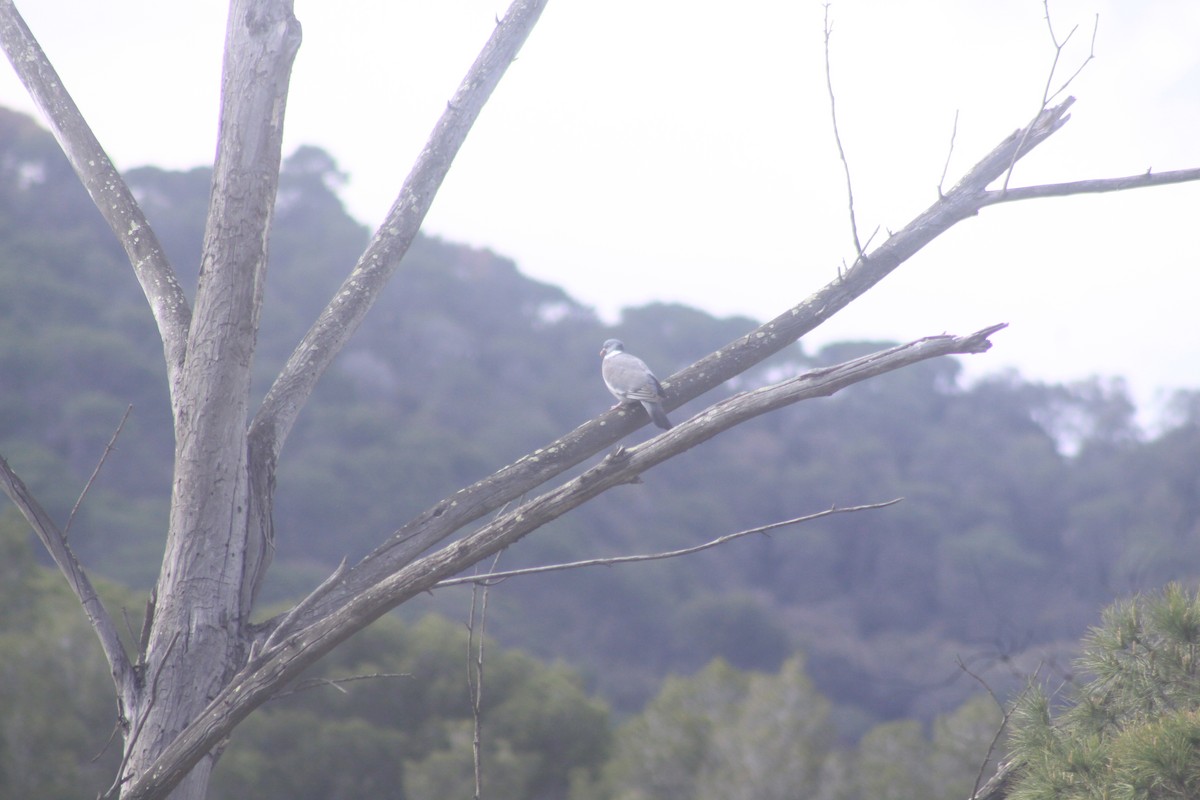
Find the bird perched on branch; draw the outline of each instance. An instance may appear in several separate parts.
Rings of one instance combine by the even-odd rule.
[[[619,401],[616,407],[624,403],[640,402],[656,426],[665,430],[673,427],[662,407],[663,392],[658,380],[641,359],[625,352],[623,343],[616,339],[609,339],[604,342],[601,352],[602,358],[602,377],[608,389]]]

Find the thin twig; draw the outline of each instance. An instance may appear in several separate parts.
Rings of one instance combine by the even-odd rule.
[[[875,238],[880,231],[882,226],[878,225],[876,227],[863,245],[864,249],[868,249]]]
[[[951,161],[955,144],[957,132],[957,126],[959,119],[959,110],[956,108],[947,156],[944,165],[943,171],[940,177],[937,189],[939,198],[944,198],[945,196],[943,189],[946,177]]]
[[[499,572],[490,572],[485,574],[447,579],[436,584],[436,588],[465,584],[485,584],[512,577],[595,566],[610,566],[619,564],[659,560],[684,556],[716,547],[740,538],[837,514],[883,508],[901,502],[904,498],[897,498],[884,502],[840,508],[836,507],[812,514],[772,523],[725,535],[702,544],[681,549],[657,553],[600,558]]]
[[[152,632],[157,600],[157,586],[151,588],[146,604],[142,626],[138,641],[138,650],[137,663],[139,668],[144,666]]]
[[[114,724],[114,726],[110,735],[98,753],[93,756],[88,763],[96,763],[106,752],[116,738],[118,733],[122,728],[119,711],[119,718]]]
[[[105,448],[99,460],[81,492],[70,513],[62,531],[64,539],[68,538],[70,529],[74,519],[84,499],[112,450],[134,405],[129,403],[117,427]]]
[[[487,606],[490,587],[487,583],[482,584],[482,602],[479,598],[481,584],[473,584],[468,624],[468,672],[467,679],[473,719],[473,736],[472,743],[475,784],[474,800],[480,800],[483,793],[482,750],[482,723],[481,716],[484,668],[484,660]],[[477,650],[474,645],[475,627],[474,623],[477,605],[480,609],[479,636]],[[490,569],[494,572],[503,551],[494,555]],[[473,654],[475,659],[472,665]]]
[[[1003,713],[1001,722],[989,745],[977,774],[970,798],[977,798],[987,766],[992,760],[996,748],[1008,724],[1015,707],[1015,703],[1007,707],[1000,700],[987,682],[980,676],[968,668],[960,657],[955,659],[961,670],[981,684]]]
[[[121,612],[124,623],[131,642],[137,640],[137,634],[134,629],[128,612],[128,608],[122,605]]]
[[[1061,95],[1073,81],[1083,70],[1089,62],[1095,58],[1095,44],[1098,31],[1099,13],[1096,13],[1094,21],[1093,30],[1090,44],[1089,55],[1058,89],[1048,95],[1045,101],[1047,105]]]
[[[824,39],[825,73],[830,104],[831,118],[834,136],[840,158],[844,169],[847,189],[850,224],[855,248],[859,260],[864,259],[864,251],[859,239],[854,208],[854,201],[850,170],[841,139],[837,122],[835,95],[832,83],[830,60],[830,42],[832,27],[829,18],[830,3],[825,3],[824,8]]]
[[[1065,38],[1060,43],[1054,31],[1049,6],[1049,0],[1043,0],[1047,29],[1055,52],[1047,76],[1038,112],[1034,115],[1035,120],[1046,110],[1052,100],[1061,94],[1090,61],[1094,59],[1094,51],[1099,15],[1096,15],[1089,55],[1063,84],[1052,93],[1051,90],[1058,65],[1064,49],[1078,28],[1074,26]],[[1017,161],[1023,153],[1025,142],[1032,129],[1032,125],[1025,128],[1021,141],[1013,154],[1000,191],[1006,193]]]
[[[345,694],[346,690],[342,688],[341,684],[367,680],[393,678],[413,678],[412,673],[372,673],[333,679],[327,678],[314,678],[299,682],[291,688],[279,692],[272,696],[272,701],[291,695],[323,686],[330,686]]]

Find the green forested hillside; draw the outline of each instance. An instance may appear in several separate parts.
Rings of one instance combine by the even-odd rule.
[[[697,449],[535,534],[501,559],[506,567],[686,546],[749,527],[828,508],[905,497],[901,504],[746,540],[684,560],[512,580],[492,589],[489,629],[502,644],[570,665],[622,715],[638,712],[671,673],[692,674],[718,656],[735,668],[777,671],[799,651],[841,735],[852,738],[877,721],[945,715],[980,689],[955,666],[959,657],[1003,691],[1040,663],[1065,666],[1081,632],[1115,596],[1200,574],[1200,402],[1182,396],[1173,425],[1151,439],[1140,434],[1119,380],[1043,386],[1009,373],[967,386],[953,360],[930,362],[755,421]],[[597,374],[600,342],[617,334],[665,376],[745,332],[754,324],[665,303],[627,310],[612,328],[556,287],[530,280],[502,256],[427,237],[419,239],[392,284],[305,411],[281,461],[275,520],[278,549],[265,592],[273,599],[302,597],[344,557],[355,559],[427,505],[579,424],[612,404]],[[127,405],[134,411],[70,530],[71,542],[90,570],[145,596],[160,561],[172,451],[161,351],[144,300],[124,258],[49,136],[23,116],[0,111],[0,451],[63,522]],[[335,193],[341,177],[331,157],[304,147],[289,158],[283,171],[257,369],[260,393],[361,251],[369,233],[346,214]],[[179,173],[144,167],[127,176],[185,284],[194,282],[208,192],[207,169]],[[781,372],[839,361],[882,344],[850,341],[812,353],[798,348],[744,378],[732,392]],[[401,613],[410,623],[432,610],[456,620],[466,617],[468,593],[453,588],[407,604]]]

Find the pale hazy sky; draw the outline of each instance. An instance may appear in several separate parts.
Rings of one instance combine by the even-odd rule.
[[[427,221],[426,231],[512,256],[524,273],[558,285],[611,320],[620,308],[656,300],[682,302],[719,315],[774,316],[826,283],[852,254],[842,174],[831,133],[823,67],[822,3],[817,0],[553,0],[464,147]],[[1067,380],[1095,374],[1127,376],[1143,402],[1165,387],[1200,388],[1200,254],[1200,184],[993,207],[950,231],[808,339],[810,345],[858,336],[904,340],[941,332],[966,333],[1000,320],[1011,323],[990,353],[969,360],[972,374],[1013,366],[1032,379]],[[934,200],[956,110],[959,118],[950,182],[1036,112],[1053,54],[1040,0],[835,0],[832,60],[841,132],[853,172],[859,231],[898,229]],[[372,228],[381,220],[428,132],[505,6],[503,0],[295,0],[304,33],[289,98],[285,152],[310,143],[328,150],[351,177],[342,194],[352,214]],[[188,168],[212,162],[226,9],[216,2],[142,0],[18,0],[18,5],[118,167]],[[1060,40],[1077,24],[1060,68],[1065,79],[1086,56],[1097,12],[1096,57],[1071,86],[1072,120],[1017,168],[1014,185],[1200,167],[1200,4],[1192,0],[1054,0],[1052,14]],[[0,105],[35,110],[8,67],[0,71]]]

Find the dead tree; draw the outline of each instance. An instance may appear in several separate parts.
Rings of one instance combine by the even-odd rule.
[[[227,30],[219,141],[194,308],[136,202],[89,128],[10,0],[0,0],[0,44],[42,110],[65,153],[126,252],[157,324],[167,368],[176,447],[165,555],[136,652],[128,653],[62,533],[2,458],[0,481],[56,561],[95,629],[112,671],[125,754],[109,795],[134,800],[204,797],[219,747],[239,722],[323,655],[391,609],[607,490],[748,419],[928,358],[987,350],[996,325],[965,336],[934,336],[726,399],[640,446],[615,449],[579,477],[551,490],[538,489],[573,466],[607,449],[647,421],[642,411],[611,410],[488,477],[438,501],[402,526],[355,566],[339,569],[290,611],[266,622],[251,623],[255,599],[273,550],[272,506],[277,460],[295,422],[319,379],[356,329],[409,247],[447,170],[481,109],[539,17],[546,0],[514,0],[441,116],[381,226],[251,415],[249,394],[290,73],[301,35],[290,0],[232,0]],[[1048,109],[1000,143],[931,206],[807,299],[665,381],[668,410],[692,400],[791,344],[854,300],[950,227],[995,203],[1042,196],[1121,189],[1197,179],[1200,169],[1064,185],[989,189],[1021,158],[1065,124],[1071,99]],[[530,497],[466,536],[460,530],[523,497]]]

